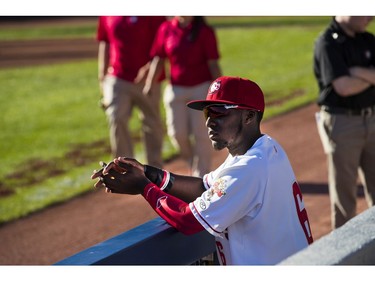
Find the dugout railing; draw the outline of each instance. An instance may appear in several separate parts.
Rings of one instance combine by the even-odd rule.
[[[204,231],[194,235],[187,236],[177,231],[160,218],[156,218],[146,223],[96,245],[56,263],[56,265],[196,265],[201,264],[202,259],[211,256],[215,257],[215,244],[213,236]],[[278,265],[375,265],[375,207],[373,207],[358,215],[343,226],[316,241],[312,245],[284,260]],[[217,265],[217,261],[214,257],[210,264]]]
[[[184,235],[173,228],[161,218],[156,218],[139,226],[78,253],[59,262],[55,265],[191,265],[203,263],[202,258],[211,256],[215,251],[215,242],[213,236],[205,231],[200,232],[194,235]],[[211,262],[215,262],[213,257]]]

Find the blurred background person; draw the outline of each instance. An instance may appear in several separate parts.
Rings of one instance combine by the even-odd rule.
[[[102,97],[102,104],[108,120],[110,133],[110,143],[113,156],[121,156],[134,157],[134,151],[132,137],[129,130],[129,123],[134,107],[138,107],[142,124],[142,135],[145,146],[146,162],[162,168],[162,156],[163,132],[160,112],[161,84],[166,75],[161,71],[152,86],[153,95],[146,97],[142,92],[150,64],[150,51],[157,29],[166,18],[161,16],[100,16],[97,29],[97,38],[99,42],[98,59],[98,76]]]
[[[338,228],[356,215],[358,170],[364,189],[367,202],[369,207],[374,205],[375,195],[375,70],[375,36],[365,30],[373,17],[367,16],[335,16],[329,26],[320,36],[315,43],[314,58],[314,70],[320,92],[318,103],[321,109],[317,116],[318,127],[323,145],[328,158],[329,189],[332,212],[331,216],[333,229]]]
[[[207,136],[204,118],[188,110],[185,104],[192,100],[205,99],[208,87],[212,81],[221,75],[221,70],[218,62],[219,54],[217,39],[213,28],[208,25],[203,16],[175,16],[162,24],[159,29],[154,42],[151,53],[153,58],[150,70],[143,93],[154,96],[153,87],[164,67],[166,60],[169,64],[169,80],[165,90],[163,98],[166,116],[167,131],[172,143],[179,152],[180,157],[188,163],[192,176],[202,176],[211,170],[213,149]]]

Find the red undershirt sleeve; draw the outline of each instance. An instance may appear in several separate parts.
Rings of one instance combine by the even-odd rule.
[[[156,213],[179,231],[187,235],[192,235],[205,229],[196,219],[189,208],[189,204],[183,201],[176,197],[170,195],[161,190],[153,183],[149,183],[144,189],[143,196],[148,202],[152,208],[156,211]]]

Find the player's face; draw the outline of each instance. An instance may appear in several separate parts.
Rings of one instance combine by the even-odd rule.
[[[203,110],[206,120],[206,125],[208,129],[208,135],[215,150],[220,150],[227,148],[230,150],[235,150],[238,145],[242,142],[242,110],[241,110],[233,106],[216,105],[207,107]]]

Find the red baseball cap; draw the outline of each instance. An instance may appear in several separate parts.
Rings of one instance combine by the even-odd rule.
[[[238,77],[222,76],[213,81],[209,87],[207,95],[206,100],[194,100],[187,103],[187,106],[192,109],[201,110],[207,106],[213,104],[223,104],[238,105],[263,112],[265,107],[264,95],[260,87],[254,82],[248,79]]]

